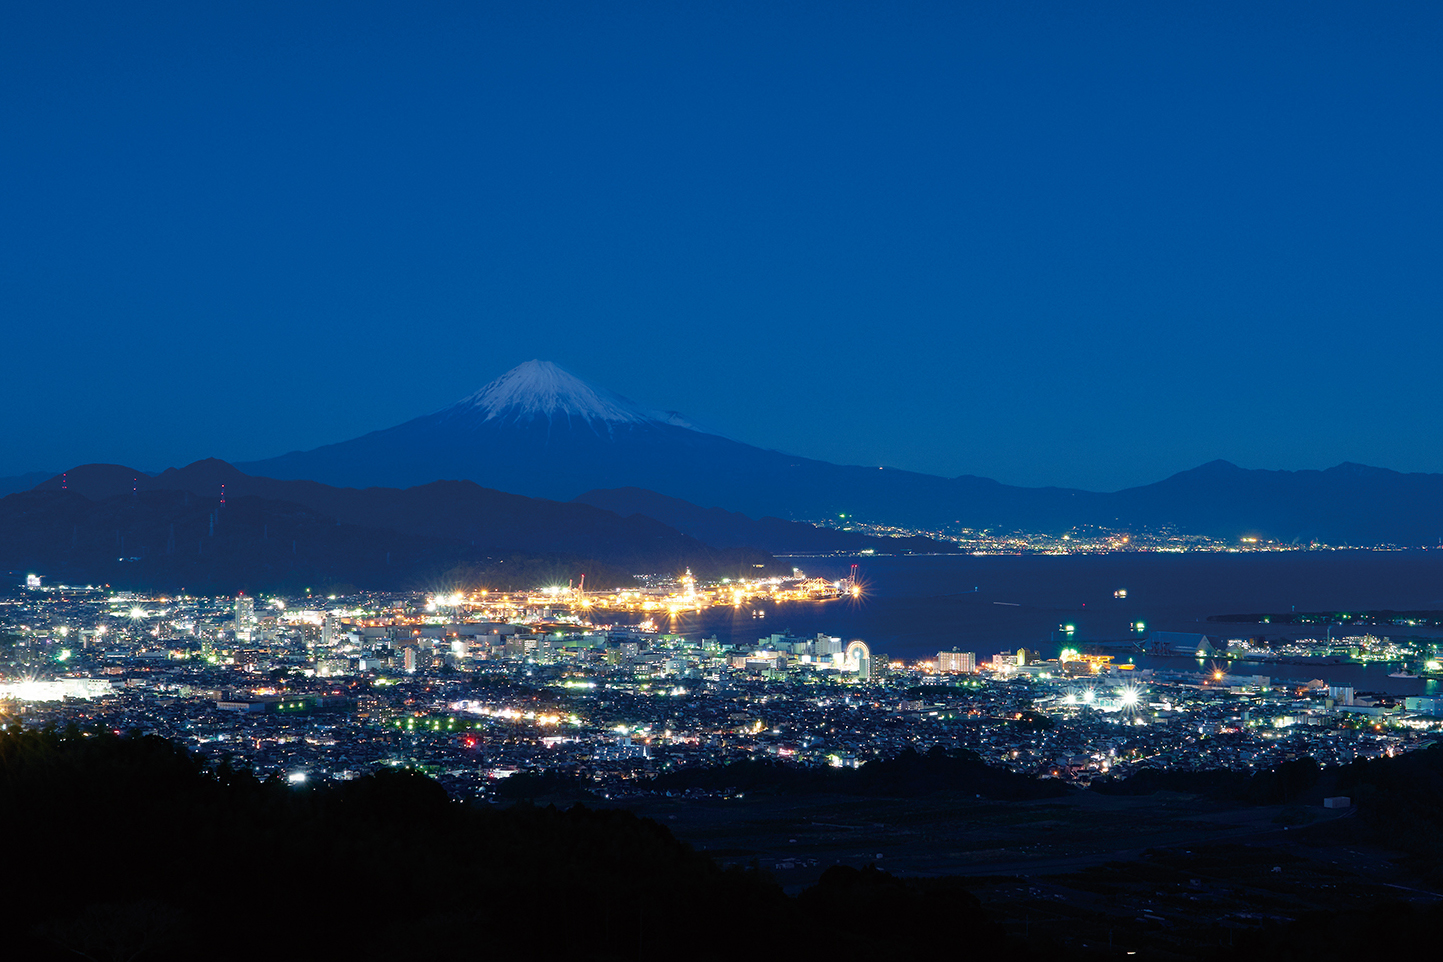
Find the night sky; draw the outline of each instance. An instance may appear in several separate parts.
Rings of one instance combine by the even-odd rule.
[[[521,361],[541,357],[648,405],[679,410],[740,440],[834,461],[1106,490],[1148,482],[1218,457],[1256,468],[1323,468],[1347,459],[1402,470],[1443,471],[1438,370],[1443,359],[1443,55],[1443,5],[1425,4],[544,3],[386,4],[203,3],[73,4],[7,3],[0,15],[0,330],[4,336],[0,476],[106,460],[154,470],[208,456],[248,460],[352,437],[444,407]]]

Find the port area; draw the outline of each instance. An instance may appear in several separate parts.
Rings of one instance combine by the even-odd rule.
[[[772,875],[791,894],[799,893],[833,865],[875,866],[897,876],[960,876],[996,921],[1025,938],[1085,949],[1148,950],[1187,957],[1208,946],[1227,948],[1250,935],[1324,914],[1411,903],[1423,908],[1443,901],[1437,886],[1410,873],[1402,854],[1372,845],[1355,809],[1327,810],[1319,805],[1239,806],[1171,792],[1129,798],[1080,792],[1061,799],[1008,803],[948,794],[903,799],[809,796],[612,799],[612,803],[654,819],[722,865],[756,865]]]

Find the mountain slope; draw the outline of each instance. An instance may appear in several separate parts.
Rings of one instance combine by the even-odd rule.
[[[37,489],[0,498],[0,566],[43,573],[51,583],[94,583],[166,591],[229,592],[239,590],[326,588],[343,583],[373,588],[422,587],[425,581],[472,559],[473,553],[457,543],[344,524],[299,505],[250,497],[231,499],[222,510],[217,499],[203,499],[183,491],[145,491],[94,501],[74,491]]]
[[[531,361],[503,375],[477,393],[440,412],[342,443],[236,466],[248,473],[286,479],[313,479],[340,486],[417,486],[440,478],[472,480],[484,486],[562,501],[597,488],[643,488],[698,504],[719,505],[757,517],[808,518],[853,514],[873,520],[925,526],[956,522],[970,511],[970,520],[982,526],[1010,523],[1012,517],[1025,514],[1027,523],[1069,526],[1076,501],[1097,497],[1089,492],[1010,488],[982,478],[949,479],[889,469],[840,466],[750,446],[691,426],[679,415],[651,412],[628,400],[593,387],[546,362]]]
[[[31,472],[22,475],[0,478],[0,497],[16,492],[28,490],[52,476],[52,472]]]
[[[698,574],[758,573],[773,561],[765,552],[735,548],[718,550],[648,517],[623,518],[590,505],[557,503],[487,490],[471,482],[438,482],[410,489],[340,489],[308,481],[288,481],[248,476],[227,463],[212,459],[150,477],[119,465],[83,465],[46,481],[31,492],[0,500],[0,538],[9,523],[17,536],[29,514],[62,532],[66,517],[49,518],[46,509],[70,502],[27,499],[29,495],[62,496],[104,506],[123,515],[150,495],[167,492],[184,494],[184,504],[203,503],[217,509],[225,497],[224,516],[237,514],[232,505],[255,501],[269,505],[268,511],[302,513],[325,519],[324,525],[365,529],[358,539],[388,545],[400,539],[393,552],[425,549],[450,564],[480,564],[495,554],[550,555],[576,560],[590,559],[629,574],[679,571],[691,566]],[[173,539],[156,535],[153,522],[141,520],[133,538],[152,551]],[[110,515],[101,512],[85,522],[93,527],[113,526],[118,549],[126,526],[102,520]],[[52,533],[59,549],[73,539]],[[16,540],[40,551],[41,541]],[[259,536],[267,537],[263,520]]]
[[[590,505],[566,504],[490,490],[468,481],[438,481],[411,488],[338,488],[311,481],[282,480],[252,476],[219,459],[207,459],[179,469],[171,468],[153,478],[116,465],[85,465],[44,482],[39,488],[52,491],[63,486],[97,500],[139,490],[180,490],[211,498],[251,496],[294,503],[324,513],[344,523],[361,524],[408,534],[461,540],[482,548],[523,548],[540,551],[567,551],[604,555],[620,561],[642,550],[668,552],[680,556],[705,552],[705,545],[649,518],[624,518]]]
[[[1124,518],[1133,526],[1170,526],[1226,538],[1254,535],[1290,542],[1365,545],[1385,544],[1416,545],[1438,544],[1443,535],[1443,475],[1400,472],[1346,463],[1325,470],[1277,471],[1244,469],[1225,461],[1215,461],[1149,485],[1104,496],[1114,516]]]
[[[247,472],[280,478],[309,478],[343,486],[414,486],[443,478],[472,480],[484,486],[557,500],[592,498],[597,490],[643,489],[696,505],[714,505],[755,518],[801,519],[849,515],[865,521],[936,530],[961,526],[1004,531],[1061,532],[1082,524],[1122,530],[1171,527],[1183,533],[1233,538],[1248,534],[1285,542],[1437,544],[1443,535],[1443,475],[1405,474],[1350,464],[1322,471],[1247,471],[1221,461],[1145,486],[1107,494],[1059,488],[1020,488],[973,476],[945,478],[886,468],[837,465],[758,448],[692,427],[679,416],[657,413],[590,385],[543,361],[524,364],[444,411],[342,443],[239,466]],[[695,530],[711,530],[700,517]]]
[[[939,553],[958,551],[956,545],[923,537],[878,537],[770,517],[756,519],[720,508],[703,508],[685,501],[637,488],[588,491],[573,501],[589,504],[623,516],[638,514],[653,518],[716,547],[748,546],[776,553],[865,551]]]

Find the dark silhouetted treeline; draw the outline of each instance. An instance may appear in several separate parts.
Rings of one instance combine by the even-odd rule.
[[[519,772],[499,782],[495,790],[498,797],[509,801],[545,798],[562,799],[591,799],[595,796],[589,789],[594,783],[577,775],[553,770]]]
[[[1443,746],[1436,743],[1427,748],[1395,757],[1355,762],[1337,770],[1337,792],[1351,797],[1376,842],[1405,853],[1408,865],[1436,885],[1443,884]]]
[[[24,959],[561,959],[910,958],[951,956],[960,943],[982,956],[1018,953],[956,882],[898,880],[875,870],[833,870],[800,900],[789,898],[760,870],[721,869],[654,822],[623,812],[518,805],[503,809],[454,803],[434,781],[412,771],[385,771],[335,785],[296,786],[205,763],[161,738],[12,730],[0,734],[0,814],[7,828],[5,895],[0,904],[7,958]]]
[[[1164,791],[1211,796],[1220,800],[1240,801],[1260,805],[1281,804],[1296,801],[1301,794],[1315,787],[1319,782],[1321,768],[1311,757],[1280,763],[1273,768],[1250,773],[1223,769],[1192,771],[1144,768],[1125,778],[1103,778],[1092,781],[1090,789],[1101,794],[1136,796]]]
[[[1063,950],[1005,935],[959,878],[901,879],[873,868],[831,867],[814,886],[791,899],[760,869],[721,869],[657,824],[626,812],[515,805],[504,809],[455,803],[433,780],[414,772],[390,769],[345,783],[298,786],[207,763],[160,738],[13,729],[0,733],[0,814],[8,831],[1,916],[6,959],[346,959],[825,959],[1040,958]],[[1351,792],[1377,836],[1414,851],[1424,871],[1443,845],[1443,749],[1318,771],[1296,762],[1235,784],[1261,801],[1338,788]],[[1312,916],[1244,935],[1232,947],[1198,946],[1195,956],[1175,944],[1167,957],[1207,959],[1352,959],[1426,946],[1443,921],[1443,908],[1396,904]],[[990,783],[972,753],[941,750],[819,774],[828,791],[911,793],[945,788],[1063,791],[1057,782],[1014,776]],[[727,776],[736,787],[776,788],[785,767],[756,763],[680,774]],[[1130,943],[1128,919],[1117,919],[1119,944]]]
[[[1377,903],[1351,911],[1309,911],[1291,922],[1256,933],[1239,935],[1235,946],[1224,952],[1209,953],[1220,960],[1244,959],[1271,962],[1351,962],[1364,958],[1427,958],[1437,951],[1438,933],[1443,927],[1443,903],[1420,905],[1401,901]]]
[[[965,792],[995,799],[1018,800],[1058,797],[1070,789],[1056,780],[1041,780],[988,765],[973,751],[935,746],[926,754],[908,750],[889,760],[873,761],[857,768],[805,767],[770,761],[742,761],[723,766],[679,770],[659,775],[647,786],[655,790],[679,792],[694,789],[717,792],[731,787],[742,792],[771,792],[779,794],[803,794],[826,793],[871,796],[912,797],[943,791]]]
[[[1403,754],[1323,769],[1312,758],[1302,758],[1251,774],[1224,770],[1193,772],[1142,769],[1128,778],[1093,780],[1091,790],[1112,795],[1147,795],[1161,790],[1206,796],[1216,800],[1265,805],[1305,802],[1318,805],[1326,795],[1349,796],[1371,840],[1401,853],[1409,866],[1436,884],[1443,884],[1443,775],[1443,743],[1432,746]]]

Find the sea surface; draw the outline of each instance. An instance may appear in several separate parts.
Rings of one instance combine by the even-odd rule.
[[[863,594],[859,600],[758,605],[683,615],[657,626],[664,631],[746,644],[773,633],[824,634],[866,641],[873,652],[911,660],[956,648],[982,657],[1026,646],[1054,658],[1061,647],[1140,639],[1155,630],[1207,633],[1214,637],[1324,637],[1326,627],[1209,623],[1209,616],[1233,613],[1443,609],[1443,550],[1383,551],[1347,550],[1273,553],[1142,553],[1060,556],[899,556],[792,558],[792,563],[808,575],[840,580],[857,563]],[[1231,671],[1352,685],[1361,690],[1413,695],[1438,686],[1425,680],[1388,678],[1399,666],[1247,664]],[[1391,627],[1334,629],[1334,634],[1436,635],[1436,630]],[[1192,658],[1155,658],[1131,652],[1137,666],[1185,670]],[[1069,642],[1063,626],[1074,626]]]

